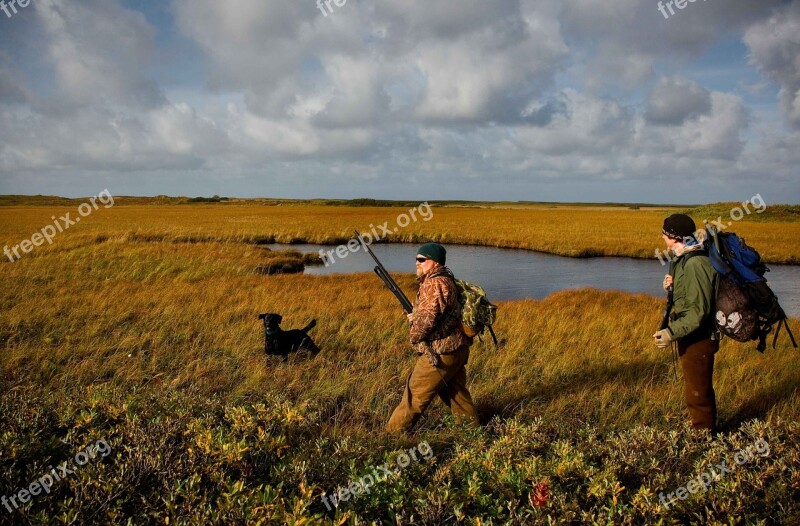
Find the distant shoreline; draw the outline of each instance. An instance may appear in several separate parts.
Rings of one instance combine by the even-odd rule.
[[[341,245],[351,240],[355,228],[365,233],[383,223],[398,226],[379,239],[381,243],[419,243],[434,241],[441,243],[523,250],[572,258],[621,257],[643,260],[656,259],[656,252],[664,249],[660,233],[664,217],[677,211],[689,213],[701,228],[703,220],[715,221],[719,218],[757,250],[767,264],[800,265],[800,206],[767,204],[762,213],[748,213],[740,220],[730,221],[730,211],[740,203],[716,203],[691,209],[668,206],[544,204],[475,204],[429,201],[431,218],[398,225],[395,220],[420,203],[362,206],[373,202],[358,200],[359,206],[348,206],[342,201],[315,202],[250,200],[194,203],[178,202],[178,198],[128,198],[115,196],[115,206],[83,223],[52,247],[60,250],[74,243],[92,244],[113,240],[137,243],[238,243],[255,245],[284,244]],[[70,211],[81,201],[61,198],[0,196],[0,243],[13,246],[52,222],[51,216]]]
[[[206,196],[197,197],[181,196],[129,196],[121,195],[114,197],[122,204],[134,205],[139,204],[168,205],[199,204],[252,205],[270,206],[281,205],[307,205],[361,207],[403,207],[416,204],[426,200],[394,200],[363,198],[345,199],[323,198],[300,199],[261,197],[253,198]],[[517,208],[540,207],[621,208],[676,209],[694,208],[702,205],[696,204],[615,203],[611,202],[579,202],[515,201],[445,200],[426,199],[433,206],[439,206],[473,208]],[[9,194],[0,196],[0,206],[36,206],[69,205],[82,202],[86,197],[71,197],[40,195]]]

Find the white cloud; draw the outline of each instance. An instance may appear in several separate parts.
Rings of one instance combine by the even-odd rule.
[[[194,110],[185,105],[157,107],[134,115],[102,109],[86,109],[68,116],[53,117],[37,115],[22,115],[9,112],[0,114],[0,143],[0,165],[6,171],[25,171],[43,168],[96,170],[100,169],[135,170],[161,168],[174,169],[178,168],[191,169],[203,166],[207,160],[227,149],[228,139],[226,134],[209,121],[198,116]]]
[[[712,106],[710,92],[694,82],[679,78],[662,78],[649,95],[646,117],[649,122],[665,125],[680,125],[690,118],[709,114]]]
[[[755,65],[769,78],[781,86],[779,95],[784,112],[789,122],[796,128],[800,128],[800,3],[796,2],[788,5],[770,18],[749,28],[745,34],[744,39],[750,50],[750,62]]]
[[[738,79],[736,66],[710,82],[703,54],[716,46],[739,53],[730,38],[744,36],[752,62],[768,79],[781,85],[781,103],[788,121],[800,126],[799,4],[783,7],[771,18],[779,0],[696,2],[666,21],[654,5],[636,0],[436,0],[351,0],[326,17],[311,3],[276,0],[172,0],[168,17],[146,16],[118,0],[39,0],[33,33],[15,29],[0,51],[0,178],[17,183],[25,176],[58,179],[65,171],[78,174],[134,173],[153,187],[157,179],[172,180],[170,173],[211,186],[222,180],[269,181],[300,192],[362,195],[360,183],[374,180],[378,192],[428,191],[430,180],[462,197],[474,187],[500,193],[511,182],[523,191],[541,181],[564,188],[576,181],[624,186],[653,184],[687,185],[696,178],[738,182],[759,177],[785,186],[795,177],[799,136],[766,125],[743,86],[753,86],[753,71]],[[189,66],[163,58],[178,39],[188,50]],[[164,75],[165,63],[176,66],[175,75]],[[659,200],[656,193],[641,196],[640,201]],[[504,197],[526,198],[516,191]],[[482,190],[475,198],[491,197]]]
[[[94,105],[105,102],[138,107],[152,107],[163,102],[163,97],[156,83],[147,77],[147,67],[150,59],[155,50],[153,30],[142,14],[124,9],[116,3],[99,0],[88,0],[80,2],[69,2],[62,0],[41,0],[33,4],[47,36],[47,57],[55,73],[60,102],[78,105]]]

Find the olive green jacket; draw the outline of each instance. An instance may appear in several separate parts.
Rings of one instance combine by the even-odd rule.
[[[674,304],[668,328],[676,340],[690,336],[695,340],[710,338],[715,331],[714,316],[715,292],[717,288],[718,275],[706,255],[695,256],[686,259],[691,250],[687,250],[673,261],[670,268],[670,272],[673,276],[673,298]]]

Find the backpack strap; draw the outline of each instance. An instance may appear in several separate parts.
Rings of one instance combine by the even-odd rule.
[[[769,331],[768,329],[766,330],[760,330],[758,334],[759,343],[757,345],[756,350],[763,354],[766,348],[766,337]],[[777,330],[775,336],[777,339]],[[773,346],[775,345],[775,341],[773,341]]]
[[[774,336],[773,341],[773,349],[776,348],[776,345],[781,326],[784,325],[794,348],[798,348],[797,344],[789,326],[786,318],[784,317],[778,322]]]
[[[728,234],[720,234],[706,223],[706,231],[709,232],[712,240],[711,246],[717,250],[708,250],[708,256],[711,261],[713,266],[722,270],[721,275],[738,283],[739,281],[730,277],[738,274],[733,266],[731,254],[727,244],[720,239]]]
[[[686,252],[683,261],[683,266],[685,267],[687,261],[692,258],[698,256],[709,256],[708,252],[704,248],[699,250],[693,250]]]
[[[791,341],[794,348],[798,348],[798,346],[793,335],[789,326],[788,321],[785,317],[783,321],[786,329],[786,330],[789,335]]]
[[[697,250],[698,249],[687,252],[683,259],[683,267],[685,267],[689,259],[699,256],[705,256],[710,259],[712,257],[710,253],[711,252],[704,248]],[[712,319],[713,319],[716,308],[715,304],[719,285],[719,280],[715,280],[716,282],[712,291],[712,309],[710,315]],[[721,334],[715,322],[713,322],[712,333],[712,339],[721,340]]]
[[[498,348],[498,341],[491,325],[487,325],[486,327],[487,327],[492,337],[494,342],[495,348]]]

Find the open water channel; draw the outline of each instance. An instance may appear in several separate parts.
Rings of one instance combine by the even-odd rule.
[[[667,269],[656,258],[645,260],[615,257],[573,258],[551,255],[525,250],[457,245],[447,245],[447,265],[459,278],[480,284],[493,302],[526,298],[542,299],[553,292],[562,290],[589,287],[607,290],[618,290],[633,293],[643,293],[658,297],[665,296],[660,286]],[[765,275],[784,309],[790,317],[800,317],[800,265],[769,265],[770,271]],[[390,272],[415,272],[414,259],[418,245],[406,244],[372,244],[371,248]],[[308,266],[304,272],[310,275],[322,275],[372,272],[374,261],[364,252],[360,250],[341,259],[334,255],[334,262],[326,266]],[[273,250],[290,249],[318,253],[321,248],[327,252],[335,246],[305,245],[269,245]]]

